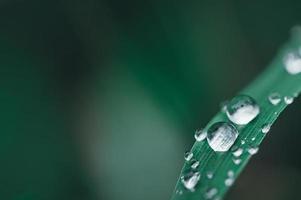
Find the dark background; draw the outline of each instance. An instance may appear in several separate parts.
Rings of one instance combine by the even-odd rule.
[[[183,163],[183,152],[191,147],[194,141],[193,136],[195,129],[203,127],[219,109],[219,103],[233,96],[260,73],[272,59],[282,45],[288,40],[291,27],[301,23],[301,2],[290,0],[216,1],[118,0],[97,1],[93,0],[80,1],[76,0],[1,0],[0,5],[0,143],[0,199],[11,200],[138,200],[169,199]],[[300,136],[300,100],[298,99],[280,117],[263,143],[259,153],[255,155],[225,199],[263,200],[298,199],[301,183]]]

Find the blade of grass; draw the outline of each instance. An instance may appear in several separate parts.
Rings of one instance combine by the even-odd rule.
[[[198,169],[201,175],[200,179],[196,187],[194,192],[187,190],[181,182],[181,177],[191,170],[191,161],[186,161],[181,172],[180,177],[177,182],[172,198],[172,200],[190,200],[213,199],[221,199],[228,190],[231,184],[226,184],[225,181],[228,177],[228,172],[233,170],[233,181],[237,178],[248,162],[252,155],[247,150],[252,147],[258,147],[263,140],[266,134],[262,133],[261,128],[266,124],[272,125],[278,117],[281,112],[286,108],[287,104],[284,102],[283,97],[288,96],[295,96],[301,92],[301,73],[294,75],[289,74],[284,68],[283,59],[288,53],[292,51],[297,52],[301,47],[301,33],[300,28],[294,30],[291,40],[282,49],[266,70],[260,75],[247,87],[239,93],[248,95],[254,98],[260,107],[261,111],[257,118],[245,126],[237,127],[239,131],[239,136],[232,148],[242,148],[243,152],[239,159],[241,160],[239,164],[233,162],[234,157],[232,150],[222,153],[214,152],[205,140],[201,142],[195,142],[191,150],[194,159],[200,162]],[[213,123],[220,121],[229,121],[225,113],[221,111],[208,123],[204,130],[206,131]],[[276,106],[272,105],[268,100],[268,96],[275,92],[279,93],[283,100]],[[208,178],[205,174],[212,173],[214,177]],[[207,195],[211,192],[211,195]]]

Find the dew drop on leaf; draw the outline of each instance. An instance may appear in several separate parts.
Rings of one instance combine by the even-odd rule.
[[[235,158],[234,157],[233,161],[235,165],[239,165],[241,163],[241,159]]]
[[[269,132],[271,127],[271,125],[269,124],[264,124],[261,129],[262,133],[266,133],[265,134]]]
[[[289,104],[293,103],[294,99],[293,97],[289,96],[285,96],[284,98],[284,102],[287,104]]]
[[[231,121],[236,124],[241,125],[245,125],[249,123],[251,121],[259,114],[260,110],[260,109],[256,102],[252,97],[245,95],[240,95],[235,97],[231,100],[227,106],[227,110],[226,113],[230,121]]]
[[[195,160],[193,160],[191,166],[192,169],[194,169],[198,168],[199,164],[200,164],[199,161]]]
[[[194,138],[195,136],[196,141],[202,141],[206,138],[207,134],[207,132],[202,130],[197,130],[195,133]]]
[[[251,155],[253,155],[257,153],[259,149],[258,147],[251,147],[248,149],[248,153]]]
[[[207,133],[207,140],[209,145],[214,151],[221,152],[225,152],[229,150],[234,143],[238,136],[238,132],[236,128],[231,124],[226,122],[217,122],[210,126]]]
[[[215,188],[211,188],[207,190],[204,197],[207,199],[212,199],[218,192],[219,191]]]
[[[193,153],[189,151],[187,151],[186,153],[185,151],[184,158],[186,161],[190,161],[192,159],[193,155]]]
[[[238,157],[242,155],[243,151],[243,149],[242,148],[238,148],[238,149],[231,153],[236,157]]]
[[[195,188],[198,183],[200,178],[200,173],[198,172],[194,172],[192,171],[188,173],[181,177],[181,181],[185,188],[190,191],[194,192],[195,190]]]
[[[234,172],[231,170],[230,169],[227,173],[228,177],[233,177],[234,176]]]
[[[212,179],[213,177],[213,172],[210,171],[206,173],[206,175],[208,179]]]
[[[289,74],[294,75],[299,74],[301,71],[301,58],[299,54],[300,53],[294,52],[290,52],[285,56],[283,60],[284,66],[286,70]]]
[[[281,102],[281,97],[279,93],[271,93],[268,98],[268,99],[271,104],[276,106],[277,105]]]
[[[230,177],[226,179],[225,182],[226,187],[227,186],[231,186],[233,184],[234,180],[234,178],[232,177]]]

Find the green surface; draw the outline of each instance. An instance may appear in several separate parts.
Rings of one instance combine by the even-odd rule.
[[[214,198],[222,198],[230,187],[225,185],[225,181],[228,176],[227,173],[231,169],[234,173],[234,178],[236,179],[245,167],[252,156],[248,153],[247,149],[251,147],[258,147],[261,143],[267,134],[272,134],[273,130],[266,134],[262,133],[261,128],[266,124],[273,124],[280,114],[287,106],[283,99],[284,96],[289,96],[293,97],[300,93],[301,89],[301,74],[292,75],[287,72],[283,65],[283,59],[286,54],[291,51],[298,51],[301,44],[301,34],[299,31],[295,31],[290,42],[284,46],[270,65],[261,75],[246,88],[239,93],[248,95],[254,98],[260,107],[261,110],[259,115],[255,119],[245,126],[237,126],[239,132],[239,136],[232,148],[234,149],[241,148],[244,150],[243,154],[239,157],[242,161],[239,165],[234,164],[233,159],[234,157],[231,150],[223,153],[213,151],[205,140],[201,142],[196,142],[190,151],[194,154],[193,158],[200,161],[200,166],[198,169],[201,175],[200,180],[194,192],[185,189],[179,177],[172,199],[175,200],[195,200],[206,199],[206,192],[215,187],[218,191]],[[221,121],[229,121],[225,113],[221,110],[208,124],[204,130],[206,131],[213,123]],[[272,105],[268,100],[268,96],[276,91],[281,95],[282,99],[281,103],[276,106]],[[191,170],[191,161],[187,161],[184,165],[180,177]],[[213,179],[208,179],[206,175],[208,171],[213,173]],[[240,144],[243,139],[246,144]],[[255,137],[255,141],[251,139]],[[252,187],[250,184],[250,190]]]

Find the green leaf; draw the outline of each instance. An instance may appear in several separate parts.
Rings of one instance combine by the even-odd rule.
[[[288,73],[284,66],[283,59],[290,52],[298,52],[301,45],[301,35],[300,28],[295,28],[291,40],[285,45],[265,71],[260,75],[247,87],[239,93],[248,95],[254,98],[260,107],[260,114],[252,121],[248,125],[242,126],[236,126],[239,132],[239,136],[232,147],[232,149],[227,152],[222,153],[213,151],[209,146],[206,140],[199,142],[196,141],[191,150],[194,159],[199,161],[200,165],[197,170],[201,173],[200,179],[193,192],[186,189],[179,178],[171,200],[184,200],[221,199],[226,193],[230,186],[224,183],[230,170],[234,172],[233,181],[237,178],[252,156],[248,151],[249,148],[258,147],[267,134],[262,133],[262,127],[266,124],[272,125],[281,113],[287,106],[283,99],[286,96],[296,97],[301,91],[301,73],[293,75]],[[204,129],[206,131],[213,123],[221,121],[229,121],[225,113],[221,111],[210,121]],[[268,95],[275,92],[279,93],[282,98],[281,102],[277,105],[272,105],[268,99]],[[233,162],[234,157],[233,150],[239,148],[243,148],[243,153],[239,158],[241,161],[238,165]],[[181,172],[180,177],[191,171],[191,161],[186,161]],[[208,178],[207,173],[212,173],[214,177]],[[210,191],[217,194],[211,195],[207,195]],[[237,74],[232,74],[236,76]]]

